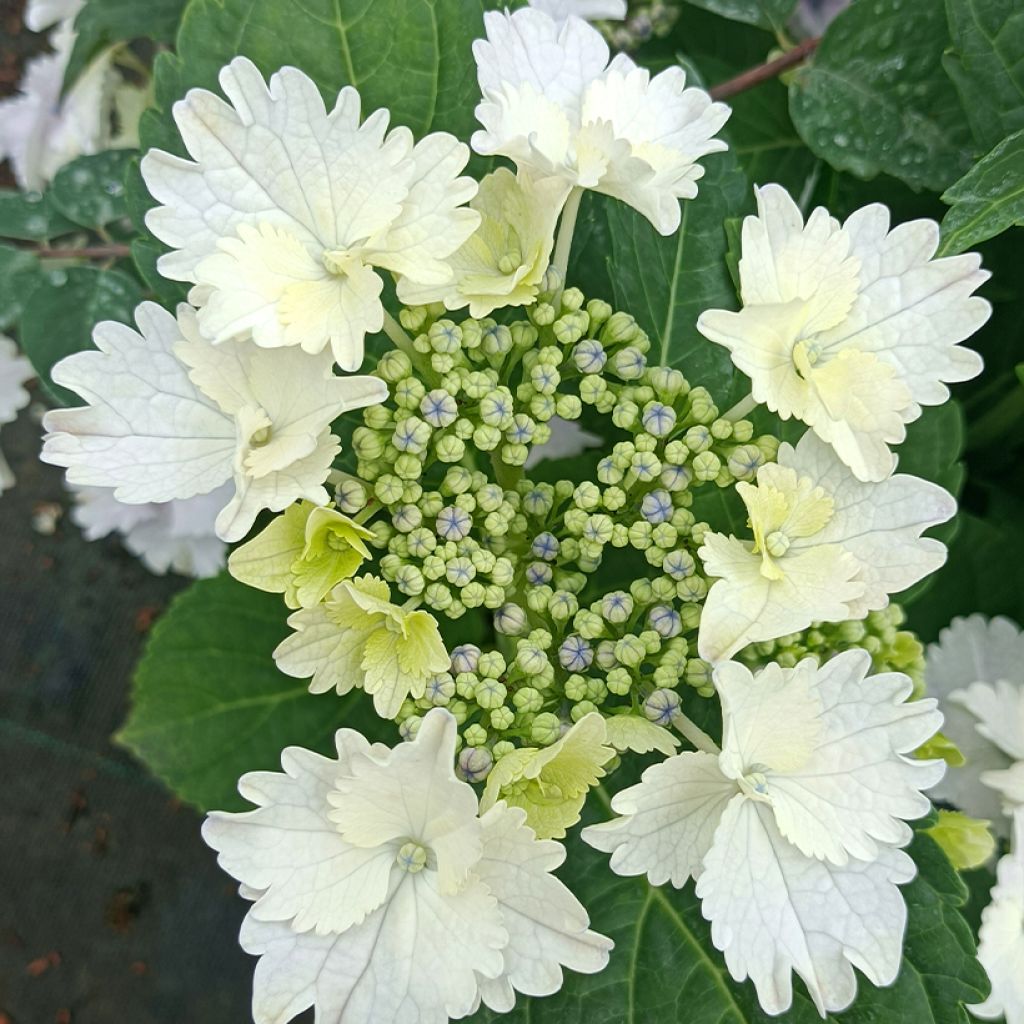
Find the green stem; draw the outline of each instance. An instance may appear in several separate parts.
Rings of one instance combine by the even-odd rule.
[[[743,418],[756,408],[758,402],[753,398],[752,394],[748,394],[745,398],[741,400],[726,412],[722,414],[722,418],[730,421],[735,422]]]
[[[416,350],[412,340],[401,325],[388,311],[384,309],[383,331],[397,348],[406,353],[415,363],[419,358],[419,354]]]
[[[560,275],[561,281],[556,299],[558,299],[565,284],[569,259],[576,222],[583,193],[583,189],[577,186],[571,190],[562,210],[558,234],[553,257],[553,263]]]
[[[715,755],[720,754],[720,749],[713,739],[682,712],[678,711],[672,718],[672,724],[697,750]]]

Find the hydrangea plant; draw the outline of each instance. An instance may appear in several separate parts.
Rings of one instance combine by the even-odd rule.
[[[79,492],[78,522],[95,536],[116,528],[155,566],[217,577],[186,591],[153,632],[122,739],[207,817],[202,834],[248,904],[239,942],[256,960],[252,1007],[255,1024],[283,1024],[310,1007],[324,1024],[514,1020],[617,1021],[893,1020],[909,1024],[1024,1015],[1020,983],[1024,712],[1019,633],[1008,620],[958,619],[929,654],[908,624],[929,577],[946,563],[960,486],[955,389],[983,372],[971,340],[993,313],[978,252],[1012,200],[950,145],[914,135],[896,162],[850,94],[820,96],[851,37],[876,62],[862,18],[898,18],[899,0],[845,12],[790,83],[792,110],[769,108],[808,140],[796,163],[756,159],[757,113],[737,94],[798,66],[818,41],[791,44],[784,27],[794,3],[703,0],[696,7],[540,0],[506,11],[473,0],[301,6],[273,0],[191,0],[172,56],[157,62],[157,109],[143,121],[144,154],[127,175],[139,233],[130,244],[149,295],[94,326],[89,345],[27,349],[62,404],[45,414],[43,454]],[[918,189],[952,185],[946,221],[916,215],[892,183],[852,188],[844,170],[868,179],[883,171]],[[957,872],[987,867],[1002,852],[975,948]],[[786,52],[710,91],[705,80],[741,63],[770,27]],[[972,48],[963,46],[941,96],[979,86]],[[1021,158],[1019,136],[999,136],[992,160]],[[953,0],[942,17],[942,33],[965,32]],[[906,102],[930,107],[930,78]],[[967,106],[976,134],[997,129]],[[10,362],[18,407],[22,364]],[[685,52],[690,22],[703,42]]]

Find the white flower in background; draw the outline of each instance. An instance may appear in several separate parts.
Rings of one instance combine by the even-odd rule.
[[[624,20],[627,13],[627,0],[529,0],[529,6],[548,15],[560,24],[572,16],[588,21],[611,20]]]
[[[533,303],[549,266],[556,222],[569,191],[569,185],[555,177],[534,181],[528,173],[514,174],[506,168],[501,168],[483,178],[470,207],[481,215],[481,222],[474,234],[447,260],[454,278],[440,287],[419,287],[407,282],[403,297],[406,302],[420,306],[439,300],[452,310],[468,306],[473,318],[487,317],[496,309],[508,306],[525,306]]]
[[[512,1009],[516,991],[529,995],[548,995],[562,987],[562,966],[591,974],[605,967],[612,942],[588,929],[588,915],[570,891],[550,873],[562,863],[565,851],[558,843],[536,840],[521,811],[498,804],[480,818],[474,789],[454,776],[456,722],[448,712],[437,708],[426,715],[414,740],[391,749],[344,728],[336,733],[337,760],[292,746],[281,754],[284,773],[256,772],[242,777],[238,790],[258,808],[242,814],[212,813],[203,827],[204,838],[219,854],[219,865],[243,884],[243,893],[255,901],[241,929],[242,948],[261,957],[255,972],[253,1011],[256,1024],[282,1024],[310,1006],[319,1020],[342,1024],[439,1024],[474,1013],[481,1000],[498,1012]]]
[[[550,419],[547,424],[551,432],[550,437],[545,443],[532,445],[524,467],[527,471],[543,461],[578,456],[588,450],[605,444],[602,438],[583,429],[577,421],[563,419],[556,416]]]
[[[916,867],[900,849],[913,835],[906,821],[926,813],[931,804],[920,791],[936,782],[944,769],[941,761],[917,761],[910,754],[937,731],[942,721],[934,700],[910,701],[912,681],[899,673],[868,676],[872,659],[866,651],[853,649],[820,666],[808,658],[789,671],[773,664],[754,675],[733,661],[716,666],[714,677],[724,711],[722,751],[681,753],[645,770],[641,783],[615,795],[611,807],[623,817],[583,830],[584,841],[611,854],[611,868],[621,875],[646,875],[651,884],[681,887],[693,876],[716,947],[722,951],[734,980],[753,979],[761,1006],[771,1015],[787,1011],[792,1001],[791,970],[799,973],[820,1013],[843,1010],[856,997],[855,965],[876,985],[892,983],[899,969],[907,910],[896,886],[912,879]]]
[[[0,425],[13,422],[16,418],[18,411],[28,405],[30,397],[24,385],[36,375],[28,360],[20,354],[14,341],[0,333]],[[13,486],[15,479],[0,449],[0,495]]]
[[[31,58],[26,64],[18,95],[0,102],[0,159],[9,159],[18,185],[24,189],[41,190],[62,166],[78,156],[92,154],[111,148],[137,146],[137,117],[141,110],[124,101],[131,95],[146,96],[147,90],[128,86],[114,67],[115,48],[105,49],[85,68],[62,98],[61,93],[66,68],[74,43],[74,34],[69,24],[64,22],[51,36],[54,52]],[[115,123],[114,110],[124,113],[133,109],[134,123]]]
[[[686,87],[684,70],[674,66],[653,77],[622,53],[609,64],[609,47],[599,31],[574,16],[560,24],[542,10],[527,8],[511,13],[485,13],[486,39],[473,43],[483,99],[475,111],[483,129],[473,134],[473,146],[479,153],[504,155],[540,177],[555,176],[576,187],[595,190],[620,199],[639,211],[665,236],[677,230],[681,219],[679,200],[693,198],[704,170],[697,162],[702,156],[727,149],[725,141],[714,138],[729,116],[729,107],[712,101],[702,89]]]
[[[986,322],[992,309],[987,301],[971,294],[989,278],[975,253],[933,260],[940,236],[937,223],[921,219],[891,228],[888,208],[876,203],[855,212],[842,225],[818,207],[805,222],[799,208],[780,185],[755,188],[759,215],[744,218],[740,267],[742,311],[708,310],[699,317],[698,328],[708,339],[729,348],[735,365],[751,378],[753,398],[784,418],[801,419],[834,448],[859,479],[879,481],[891,474],[894,459],[888,445],[905,440],[906,424],[920,417],[921,406],[942,404],[950,397],[946,383],[968,380],[982,371],[980,355],[958,345]]]
[[[964,765],[951,769],[933,792],[934,797],[952,804],[970,815],[989,820],[997,833],[1006,837],[1010,821],[1003,811],[1004,804],[1024,803],[1024,766],[1015,768],[1015,762],[1024,761],[1024,634],[1018,626],[1002,616],[988,620],[979,615],[955,619],[928,648],[924,681],[929,694],[939,699],[945,716],[944,733],[958,748],[965,758]]]
[[[946,559],[946,546],[934,539],[921,537],[924,530],[950,519],[956,512],[956,501],[938,485],[902,473],[880,483],[861,483],[824,442],[808,430],[795,447],[782,443],[777,462],[758,469],[756,486],[741,482],[736,487],[746,506],[754,536],[753,543],[717,533],[707,533],[698,554],[708,575],[721,578],[711,585],[701,616],[698,644],[700,657],[713,662],[728,658],[748,644],[776,638],[808,628],[815,621],[842,622],[888,606],[890,594],[900,592],[939,568]]]
[[[26,27],[33,32],[40,32],[62,21],[72,22],[84,5],[85,0],[29,0],[24,11],[23,20]]]
[[[367,575],[338,583],[322,603],[296,611],[286,620],[295,632],[280,643],[272,654],[280,671],[296,678],[311,677],[310,690],[313,694],[335,690],[340,696],[357,687],[372,695],[377,715],[394,719],[406,697],[422,698],[429,678],[448,669],[451,663],[433,616],[424,609],[407,610],[390,602],[390,587],[381,579]]]
[[[216,519],[216,535],[229,542],[244,538],[260,510],[280,511],[299,498],[326,505],[330,497],[323,485],[340,447],[329,426],[342,412],[383,401],[387,392],[385,382],[373,377],[335,377],[329,355],[313,358],[294,350],[266,351],[249,343],[217,348],[202,338],[196,328],[194,311],[182,304],[177,319],[154,303],[142,303],[135,312],[140,333],[120,323],[101,322],[92,335],[98,350],[72,354],[53,367],[53,381],[77,393],[87,403],[84,407],[49,411],[44,419],[43,461],[66,467],[69,484],[115,488],[116,499],[133,504],[168,501],[206,494],[232,479],[235,491]]]
[[[226,564],[227,546],[215,533],[215,520],[220,509],[231,500],[233,491],[232,484],[225,484],[210,493],[164,503],[128,504],[118,501],[110,488],[70,486],[75,500],[70,517],[82,530],[87,540],[93,541],[115,532],[121,535],[125,547],[153,573],[163,575],[169,571],[198,578],[215,576]]]
[[[220,83],[231,104],[204,90],[192,90],[174,106],[174,117],[193,162],[154,149],[142,160],[142,172],[149,190],[162,205],[146,214],[147,227],[175,250],[161,257],[158,266],[163,276],[196,284],[191,294],[203,333],[214,342],[250,337],[261,347],[297,346],[311,354],[329,347],[343,370],[356,371],[363,360],[364,336],[380,331],[384,320],[379,269],[399,274],[399,298],[404,297],[404,280],[427,286],[443,285],[451,275],[445,259],[462,245],[480,222],[478,214],[461,206],[475,194],[476,182],[460,175],[470,150],[451,135],[435,132],[414,145],[412,134],[402,126],[387,133],[388,111],[378,110],[361,123],[358,91],[346,86],[329,113],[313,80],[291,66],[274,74],[267,85],[252,61],[238,57],[220,72]]]
[[[986,969],[992,988],[989,998],[983,1003],[968,1007],[974,1016],[990,1021],[1005,1016],[1006,1024],[1024,1024],[1024,972],[1020,969],[1024,963],[1024,811],[1017,811],[1013,820],[1012,851],[999,860],[996,870],[996,883],[991,891],[989,905],[982,911],[978,950],[978,959]]]

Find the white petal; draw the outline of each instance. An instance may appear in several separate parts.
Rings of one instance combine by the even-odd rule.
[[[702,864],[726,805],[737,792],[737,785],[723,774],[714,755],[702,752],[684,752],[647,768],[640,783],[615,794],[611,808],[622,816],[611,821],[585,828],[581,837],[591,846],[612,854],[610,866],[619,875],[645,874],[652,885],[660,885],[668,881],[678,888],[683,886],[689,878],[699,876]]]
[[[1016,761],[1008,769],[983,772],[980,777],[982,783],[998,792],[1005,812],[1010,815],[1019,808],[1024,808],[1024,761]]]
[[[496,901],[483,884],[472,880],[456,895],[441,895],[433,871],[401,872],[390,900],[360,924],[339,935],[297,934],[284,924],[259,922],[250,912],[243,923],[240,940],[245,951],[261,956],[255,972],[253,1003],[254,1024],[285,1024],[305,1008],[316,1006],[317,1021],[344,1024],[448,1024],[448,1019],[466,1016],[476,1008],[479,998],[477,974],[494,978],[502,971],[502,949],[508,939]]]
[[[482,998],[491,1009],[504,1013],[513,1008],[516,990],[528,996],[545,996],[560,990],[563,982],[562,965],[583,973],[597,973],[607,965],[612,941],[590,930],[588,913],[568,888],[551,873],[565,861],[565,848],[551,840],[537,840],[533,831],[525,825],[526,813],[520,808],[509,808],[501,801],[482,816],[483,854],[473,871],[498,901],[504,926],[509,934],[509,945],[503,950],[504,966],[501,976],[495,979],[480,978]]]
[[[311,693],[323,693],[334,689],[342,696],[358,685],[363,675],[361,666],[365,644],[374,629],[381,627],[379,619],[367,615],[364,629],[358,629],[348,625],[342,630],[330,616],[326,605],[322,603],[312,608],[298,610],[288,617],[288,625],[295,631],[278,645],[273,654],[276,665],[283,672],[295,678],[311,677],[310,688]]]
[[[782,579],[768,579],[761,572],[762,559],[736,538],[708,532],[698,553],[708,575],[721,577],[712,584],[702,611],[698,639],[700,657],[711,662],[727,659],[750,643],[776,638],[803,630],[816,621],[844,621],[851,616],[849,608],[864,592],[864,584],[856,580],[859,568],[855,559],[837,545],[810,548],[786,558]]]
[[[573,16],[589,21],[604,20],[623,20],[627,15],[627,0],[529,0],[530,7],[544,12],[560,23]]]
[[[957,503],[942,487],[906,474],[897,474],[879,483],[862,483],[836,456],[829,446],[811,432],[806,433],[795,447],[783,443],[778,453],[779,465],[792,467],[802,476],[808,477],[834,499],[834,514],[823,530],[807,540],[807,544],[838,544],[855,558],[860,566],[856,579],[865,584],[863,596],[850,602],[850,618],[862,618],[869,611],[887,607],[890,594],[900,592],[937,570],[946,560],[945,544],[920,535],[926,530],[953,517]]]
[[[70,483],[114,487],[117,499],[133,503],[186,498],[215,489],[231,477],[235,446],[235,422],[193,384],[184,365],[173,355],[183,336],[175,318],[154,303],[142,303],[135,312],[140,333],[113,321],[98,324],[93,335],[98,351],[84,351],[64,358],[53,367],[53,381],[76,392],[89,404],[85,407],[50,411],[42,422],[48,433],[42,452],[43,461],[67,467]]]
[[[13,422],[19,410],[27,406],[30,399],[29,392],[22,386],[34,377],[35,373],[28,359],[20,354],[16,345],[10,338],[0,334],[0,424]]]
[[[32,32],[41,32],[58,22],[74,19],[84,4],[84,0],[29,0],[25,8],[23,18],[25,26]]]
[[[771,664],[752,677],[742,666],[729,664],[716,668],[715,679],[722,701],[725,726],[721,766],[734,779],[757,770],[765,775],[763,791],[774,812],[779,831],[805,855],[844,865],[849,859],[874,860],[881,844],[906,845],[912,834],[905,822],[927,814],[931,802],[920,792],[940,779],[944,766],[941,761],[920,761],[908,756],[935,733],[943,722],[934,700],[906,701],[913,689],[909,678],[899,674],[870,675],[871,656],[858,648],[835,656],[819,668],[812,658],[787,671]]]
[[[988,974],[993,991],[984,1003],[968,1007],[975,1016],[988,1020],[1005,1015],[1006,1024],[1024,1024],[1024,973],[1020,970],[1024,959],[1024,814],[1017,812],[1013,852],[1001,858],[997,866],[997,881],[991,892],[989,905],[983,910],[979,936],[978,957]]]
[[[360,923],[386,900],[391,872],[395,864],[395,849],[385,846],[367,850],[347,844],[328,817],[328,797],[341,773],[351,772],[361,760],[367,760],[371,749],[364,738],[349,729],[337,733],[338,759],[329,759],[295,746],[284,750],[281,760],[284,773],[254,772],[241,778],[239,791],[258,808],[244,813],[211,812],[203,826],[204,840],[219,853],[218,864],[236,879],[255,889],[264,890],[250,913],[260,921],[288,922],[295,932],[313,931],[317,936],[342,931]]]
[[[442,709],[434,709],[425,716],[413,742],[400,744],[380,760],[355,763],[349,776],[339,780],[329,799],[334,808],[329,816],[347,842],[367,848],[411,836],[431,849],[442,892],[453,892],[465,883],[466,876],[480,858],[482,851],[481,825],[477,816],[478,802],[471,785],[456,778],[454,768],[457,727],[454,717]]]
[[[639,715],[633,714],[618,714],[605,719],[607,742],[621,752],[628,750],[643,754],[656,750],[667,756],[673,756],[680,744],[680,740],[666,728]]]
[[[855,966],[875,985],[892,984],[899,971],[907,911],[897,885],[909,881],[915,874],[914,864],[903,851],[884,848],[876,862],[851,861],[841,868],[804,856],[778,833],[769,807],[738,795],[726,809],[696,888],[704,915],[712,924],[712,943],[723,952],[730,974],[737,981],[752,978],[761,1007],[771,1015],[787,1012],[792,1003],[792,971],[803,979],[820,1014],[846,1009],[856,997]]]
[[[986,682],[974,682],[965,688],[950,695],[949,700],[967,709],[977,720],[976,729],[981,736],[994,744],[1012,759],[1024,760],[1024,687],[999,679],[990,684]]]

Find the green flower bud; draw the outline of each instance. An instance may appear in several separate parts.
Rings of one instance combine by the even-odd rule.
[[[453,701],[448,705],[448,709],[459,725],[464,724],[468,716],[469,710],[467,704],[463,701]]]
[[[459,696],[469,700],[474,698],[474,697],[479,680],[477,675],[472,672],[461,672],[456,674],[455,679],[456,691]]]
[[[386,474],[377,480],[374,488],[374,492],[378,500],[384,505],[391,505],[401,501],[402,493],[402,482],[397,476]]]
[[[507,603],[496,610],[493,621],[495,630],[499,633],[509,636],[517,636],[525,630],[527,623],[527,617],[522,608],[513,603]]]
[[[630,401],[620,401],[615,406],[612,412],[612,420],[615,425],[622,429],[631,429],[637,424],[639,417],[639,407],[634,403]]]
[[[587,714],[598,710],[590,700],[584,700],[574,705],[570,710],[570,716],[573,722],[577,722]]]
[[[647,654],[645,644],[636,635],[628,634],[614,644],[614,652],[616,660],[627,667],[637,667],[643,661]]]
[[[575,596],[565,591],[558,590],[553,593],[547,604],[547,611],[556,622],[566,622],[575,615],[578,610],[578,602]]]
[[[608,672],[606,679],[606,684],[610,693],[620,696],[628,694],[632,688],[633,682],[632,676],[626,668],[621,667],[617,667]]]
[[[639,329],[634,318],[626,312],[614,312],[606,321],[600,333],[600,339],[605,345],[631,342],[638,335]]]
[[[411,454],[402,454],[396,459],[394,467],[395,473],[400,480],[407,481],[419,479],[424,465],[418,456]],[[401,500],[402,496],[400,493],[397,500]]]
[[[387,545],[394,532],[390,524],[384,521],[379,520],[366,525],[374,536],[370,543],[377,547],[383,547]]]
[[[699,481],[710,481],[715,479],[721,470],[721,463],[717,455],[710,451],[704,451],[694,457],[692,467],[695,478]]]
[[[529,449],[527,445],[523,444],[505,444],[501,451],[501,458],[503,463],[513,466],[523,466],[529,457]]]
[[[514,714],[511,709],[501,706],[491,711],[490,720],[491,728],[498,732],[505,731],[513,727],[514,722]]]
[[[413,410],[418,408],[422,399],[426,392],[424,384],[418,379],[414,377],[406,377],[394,386],[394,400],[396,405],[403,409]]]
[[[482,678],[476,687],[474,697],[479,706],[487,711],[502,706],[507,695],[507,688],[495,678]]]
[[[538,714],[531,726],[530,734],[532,742],[540,746],[547,746],[557,741],[561,735],[561,722],[557,716],[550,712]]]
[[[410,564],[400,566],[395,575],[395,582],[401,592],[408,596],[416,596],[422,593],[425,587],[424,577],[420,569]]]
[[[655,481],[661,472],[662,468],[661,462],[653,452],[647,452],[637,451],[630,461],[630,469],[627,475],[627,486],[632,479],[646,484]]]
[[[486,355],[492,358],[502,357],[513,349],[513,335],[506,325],[492,324],[483,332],[482,347]]]
[[[651,524],[644,520],[638,520],[630,525],[628,529],[629,544],[641,552],[651,546],[652,542],[653,528]]]
[[[737,480],[750,481],[755,479],[758,468],[765,463],[764,455],[756,445],[750,444],[744,444],[734,449],[729,456],[727,465],[730,472]]]
[[[753,423],[748,420],[738,420],[733,423],[732,428],[732,436],[733,440],[739,443],[746,443],[752,439],[754,431]]]
[[[366,491],[362,484],[355,480],[346,477],[338,485],[335,491],[335,500],[338,510],[348,515],[352,515],[360,511],[368,502]]]
[[[689,660],[686,664],[684,676],[687,685],[699,689],[712,684],[712,669],[708,662],[697,658]]]
[[[545,302],[540,302],[527,310],[529,316],[533,323],[540,327],[547,326],[553,323],[556,316],[556,312],[553,306]]]
[[[476,447],[481,451],[492,451],[501,443],[502,439],[501,431],[499,428],[483,424],[474,429],[473,435],[473,441]]]
[[[487,742],[488,736],[487,731],[481,724],[472,724],[465,729],[462,735],[466,746],[471,747],[481,747]]]
[[[366,427],[360,427],[353,431],[352,442],[353,451],[358,459],[372,462],[381,458],[384,452],[385,444],[383,438],[377,433]]]
[[[467,608],[476,608],[484,604],[486,593],[485,587],[479,581],[472,581],[463,587],[460,593],[459,598]]]
[[[434,441],[434,454],[441,463],[457,463],[465,456],[465,443],[457,437],[452,435],[444,435]]]
[[[600,601],[600,614],[605,621],[612,624],[620,624],[628,620],[634,609],[634,601],[630,594],[623,591],[616,591],[606,594]]]

